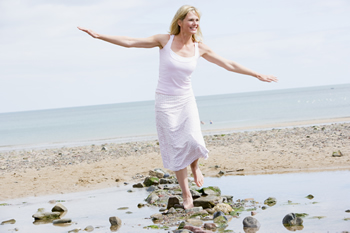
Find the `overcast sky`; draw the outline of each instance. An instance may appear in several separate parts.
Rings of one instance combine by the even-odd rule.
[[[200,58],[196,71],[192,75],[193,88],[196,96],[280,89],[350,83],[350,0],[284,0],[249,0],[245,1],[231,0],[222,1],[202,0],[183,1],[157,0],[101,0],[97,1],[89,0],[26,0],[0,0],[0,112],[9,112],[138,101],[153,99],[158,77],[159,49],[129,49],[116,46],[90,37],[75,27],[80,26],[90,28],[101,34],[123,35],[141,37],[167,33],[171,19],[180,6],[188,4],[198,7],[202,13],[201,25],[205,43],[221,56],[235,61],[257,72],[276,75],[280,81],[276,83],[263,83],[252,77],[231,73]]]

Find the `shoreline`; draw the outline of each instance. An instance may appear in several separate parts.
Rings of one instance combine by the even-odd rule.
[[[163,168],[159,147],[156,140],[121,143],[123,144],[110,143],[105,145],[93,145],[32,150],[22,151],[16,150],[4,152],[0,152],[0,180],[4,188],[0,194],[0,201],[30,196],[38,196],[71,192],[76,192],[99,189],[121,185],[125,182],[138,183],[141,176],[147,176],[149,171],[155,168]],[[221,170],[228,175],[246,175],[280,173],[338,170],[350,169],[350,123],[330,123],[325,125],[313,123],[312,126],[265,129],[250,131],[214,134],[204,136],[209,153],[209,159],[205,160],[201,159],[199,165],[205,177],[215,177]],[[332,157],[332,153],[339,150],[344,155],[340,157]],[[172,174],[174,172],[163,169]]]
[[[112,143],[120,144],[134,142],[141,142],[154,140],[158,139],[156,134],[150,134],[148,135],[132,136],[111,138],[90,140],[85,141],[63,142],[52,143],[16,145],[0,146],[0,153],[3,152],[26,150],[55,149],[62,147],[76,147],[90,145],[92,144],[97,145]],[[303,120],[299,121],[283,122],[272,124],[255,125],[238,127],[228,128],[223,128],[208,130],[202,130],[203,136],[207,136],[216,134],[241,132],[248,131],[254,131],[276,129],[280,128],[303,127],[322,124],[326,125],[334,123],[350,123],[350,117],[340,117],[338,118],[330,118],[311,120]]]

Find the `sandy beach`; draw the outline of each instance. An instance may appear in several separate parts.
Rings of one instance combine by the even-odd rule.
[[[150,169],[163,168],[157,139],[152,141],[133,142],[120,144],[108,143],[110,144],[59,148],[0,152],[0,174],[1,188],[0,201],[22,197],[82,191],[122,185],[126,182],[135,183],[139,181],[141,176],[147,176]],[[220,172],[230,175],[277,173],[308,171],[318,171],[350,169],[350,123],[332,123],[338,120],[327,120],[313,126],[299,126],[289,127],[282,125],[278,128],[265,130],[245,131],[209,135],[204,137],[207,147],[210,151],[209,160],[200,160],[200,167],[205,177],[218,176]],[[340,150],[342,156],[332,157],[332,153]],[[349,122],[350,118],[342,118],[337,121]],[[312,122],[303,122],[298,125],[312,125]]]

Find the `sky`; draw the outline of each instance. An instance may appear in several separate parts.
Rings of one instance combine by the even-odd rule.
[[[196,69],[192,76],[192,83],[195,95],[199,96],[307,87],[350,83],[350,0],[295,0],[291,1],[269,0],[225,0],[221,1],[203,0],[176,1],[166,0],[76,0],[72,1],[64,0],[0,0],[0,113],[127,102],[153,100],[158,78],[159,48],[147,49],[124,48],[93,38],[78,30],[77,26],[89,28],[102,34],[142,37],[168,33],[171,20],[179,7],[186,4],[196,6],[203,13],[200,24],[204,37],[204,42],[218,54],[260,73],[274,75],[279,78],[279,83],[263,83],[252,77],[229,72],[200,58]]]

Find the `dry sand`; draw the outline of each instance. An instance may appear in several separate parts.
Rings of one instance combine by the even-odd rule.
[[[140,181],[140,175],[146,176],[151,169],[163,167],[157,141],[148,141],[119,144],[95,145],[65,148],[0,152],[0,180],[1,184],[0,201],[22,197],[71,192],[83,191],[121,185],[125,182],[135,183]],[[220,171],[233,175],[274,173],[350,169],[350,123],[333,123],[335,124],[253,131],[237,132],[205,136],[206,145],[210,152],[208,160],[200,160],[200,168],[205,176],[217,176]],[[340,150],[344,156],[338,157],[333,157],[332,152]],[[343,121],[349,121],[349,118],[344,118]]]

